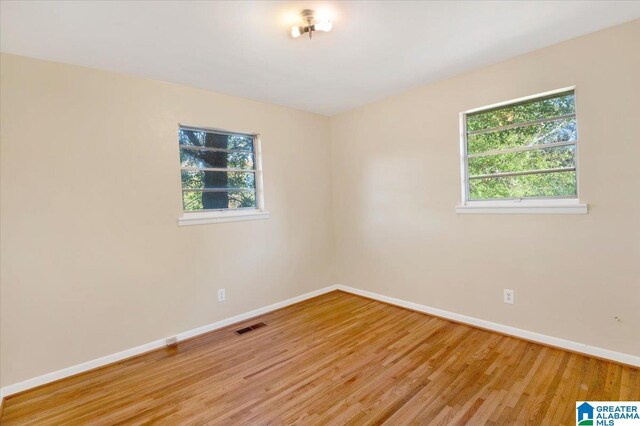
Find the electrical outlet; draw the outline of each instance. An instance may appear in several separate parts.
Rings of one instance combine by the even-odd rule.
[[[177,338],[178,337],[174,336],[166,339],[165,342],[166,346],[173,346],[177,344]]]
[[[514,304],[514,290],[510,289],[504,289],[504,303],[509,304]]]
[[[226,300],[226,289],[222,288],[223,289],[218,289],[217,298],[218,298],[218,302],[222,302]]]

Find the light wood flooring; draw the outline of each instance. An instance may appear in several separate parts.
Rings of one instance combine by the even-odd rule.
[[[256,318],[179,343],[176,348],[158,350],[7,398],[0,421],[2,425],[25,424],[80,424],[103,425],[130,424],[215,424],[238,425],[288,424],[340,425],[345,424],[524,425],[575,425],[575,400],[640,400],[640,370],[532,343],[336,291]],[[233,331],[261,321],[268,325],[241,335]]]

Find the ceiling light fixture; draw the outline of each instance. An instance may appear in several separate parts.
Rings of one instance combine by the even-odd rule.
[[[291,36],[296,38],[303,34],[308,33],[310,40],[314,31],[320,31],[327,32],[331,31],[332,27],[332,21],[328,20],[320,20],[316,21],[314,17],[314,10],[306,9],[301,12],[302,19],[307,23],[303,26],[293,26],[291,29]]]

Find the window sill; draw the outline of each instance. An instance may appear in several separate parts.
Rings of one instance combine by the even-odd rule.
[[[589,205],[580,203],[576,201],[552,202],[547,201],[541,202],[510,202],[506,203],[498,202],[472,202],[456,207],[456,213],[465,214],[587,214]]]
[[[215,223],[240,221],[259,220],[268,219],[270,215],[270,212],[255,210],[246,210],[244,211],[224,211],[206,212],[184,213],[183,216],[178,219],[178,226],[201,225]]]

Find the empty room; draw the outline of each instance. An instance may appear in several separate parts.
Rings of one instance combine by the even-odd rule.
[[[202,1],[0,0],[0,425],[542,425],[619,426],[640,424],[640,1]]]

